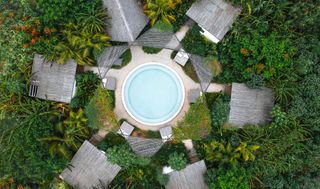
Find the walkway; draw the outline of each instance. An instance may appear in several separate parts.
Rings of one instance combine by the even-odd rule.
[[[145,54],[141,47],[134,46],[130,48],[132,53],[132,59],[130,63],[126,66],[119,70],[114,69],[108,70],[107,76],[115,77],[117,80],[117,84],[115,93],[116,99],[115,113],[118,118],[125,119],[132,124],[142,129],[147,130],[157,130],[161,128],[161,126],[147,126],[140,123],[134,120],[126,111],[122,102],[122,87],[125,79],[132,70],[139,65],[144,64],[150,62],[155,62],[166,65],[173,69],[179,75],[182,80],[184,84],[184,88],[186,96],[183,106],[180,112],[173,120],[165,125],[170,125],[174,126],[179,119],[180,121],[189,108],[189,103],[187,97],[188,91],[194,89],[200,88],[199,84],[194,82],[191,78],[186,75],[180,65],[174,62],[170,57],[172,50],[164,49],[157,54]]]
[[[145,54],[141,47],[135,46],[131,46],[130,49],[131,49],[132,59],[130,63],[124,67],[120,69],[110,69],[107,74],[107,77],[113,77],[117,79],[115,94],[116,97],[115,102],[115,109],[114,111],[118,119],[124,119],[135,126],[143,130],[159,130],[160,128],[168,125],[175,126],[178,121],[182,119],[186,112],[188,111],[190,104],[188,100],[188,92],[193,89],[200,89],[200,84],[195,82],[188,76],[184,72],[181,66],[173,61],[171,57],[172,50],[166,49],[161,50],[158,54]],[[131,117],[127,112],[122,102],[122,88],[124,81],[131,71],[138,66],[142,64],[148,63],[149,62],[156,62],[168,66],[174,70],[178,74],[182,80],[184,84],[184,88],[186,96],[183,106],[181,110],[177,116],[172,120],[164,125],[154,126],[150,126],[144,125],[138,122]],[[194,23],[191,19],[176,33],[177,39],[182,40],[189,29],[191,28]],[[207,91],[208,92],[219,92],[224,90],[224,86],[219,84],[211,83]],[[98,67],[85,67],[85,70],[90,70],[98,74]]]

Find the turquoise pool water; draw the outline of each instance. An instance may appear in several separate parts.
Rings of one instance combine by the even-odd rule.
[[[143,124],[150,125],[160,125],[168,122],[174,118],[179,112],[182,107],[184,100],[184,89],[182,81],[175,71],[168,67],[158,63],[148,63],[137,67],[128,75],[123,85],[122,96],[123,103],[127,112],[137,121]]]

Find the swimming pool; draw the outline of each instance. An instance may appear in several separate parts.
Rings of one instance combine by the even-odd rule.
[[[171,121],[180,111],[183,105],[185,96],[183,82],[176,72],[167,66],[153,62],[140,65],[130,72],[124,82],[122,89],[122,101],[126,110],[132,118],[141,123],[147,125],[160,125]]]

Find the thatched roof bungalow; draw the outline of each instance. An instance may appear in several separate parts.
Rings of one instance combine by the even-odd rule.
[[[147,16],[144,14],[142,6],[138,2],[137,0],[103,0],[103,7],[107,9],[107,14],[111,17],[108,19],[108,23],[106,27],[107,28],[107,32],[110,37],[112,41],[129,42],[133,42],[138,36],[147,24],[148,20]]]
[[[35,55],[33,60],[31,82],[30,80],[29,96],[47,100],[51,100],[53,101],[69,103],[71,100],[75,91],[75,77],[77,66],[76,62],[73,60],[69,60],[64,64],[59,64],[55,62],[46,61],[44,57],[40,55]]]
[[[108,186],[120,171],[121,167],[117,165],[111,163],[107,161],[107,157],[105,153],[99,150],[93,145],[89,142],[85,141],[74,156],[69,165],[60,175],[60,178],[70,185],[75,188],[83,189],[102,188],[107,188]]]
[[[207,171],[207,169],[204,161],[203,160],[189,165],[184,169],[179,171],[174,171],[170,173],[169,174],[169,181],[165,187],[167,189],[208,189],[208,186],[205,184],[204,179],[204,175]]]
[[[203,30],[202,34],[212,41],[217,43],[222,40],[225,35],[230,29],[235,20],[242,10],[240,8],[236,8],[231,5],[223,0],[200,0],[195,2],[187,12],[186,14],[200,26]]]
[[[244,84],[237,83],[233,83],[232,85],[229,120],[229,124],[235,125],[240,127],[249,124],[264,124],[271,120],[270,113],[274,105],[275,98],[272,90],[264,87],[259,89],[250,89]]]

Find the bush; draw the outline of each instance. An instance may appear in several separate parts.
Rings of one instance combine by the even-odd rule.
[[[131,61],[132,57],[131,50],[129,49],[127,50],[122,54],[120,58],[122,58],[122,66],[125,66]]]
[[[75,95],[72,99],[70,105],[73,109],[81,108],[85,107],[90,100],[97,88],[100,83],[100,79],[96,74],[91,71],[87,71],[87,72],[80,74],[76,75],[77,88],[76,91]]]
[[[229,113],[230,109],[230,97],[229,97],[225,95],[221,95],[213,102],[211,110],[212,118],[212,125],[214,129],[214,131],[220,130],[220,129],[228,120]]]
[[[199,26],[195,25],[188,31],[186,35],[181,42],[183,47],[184,48],[186,52],[193,54],[200,55],[198,56],[206,57],[210,55],[215,56],[217,55],[216,45],[208,40],[200,34],[201,29]]]
[[[193,81],[198,82],[199,82],[199,79],[195,70],[190,60],[182,67],[182,68],[185,74],[189,76]]]
[[[186,159],[184,154],[183,153],[177,154],[179,153],[175,152],[171,154],[170,153],[168,163],[169,165],[172,169],[180,171],[181,170],[185,168],[187,163],[187,159]]]
[[[292,65],[296,49],[293,46],[290,38],[286,36],[281,36],[278,32],[273,32],[269,35],[265,36],[257,32],[253,32],[252,34],[244,35],[240,38],[234,39],[229,41],[225,41],[223,45],[220,45],[219,56],[224,68],[229,66],[235,76],[242,76],[238,78],[234,78],[234,81],[251,81],[248,83],[254,86],[260,86],[264,84],[264,79],[269,80],[284,70]]]
[[[165,143],[161,148],[152,158],[152,162],[158,165],[162,166],[166,166],[168,162],[169,158],[168,154],[171,154],[175,152],[180,154],[184,154],[185,158],[188,155],[187,150],[184,145],[183,143]]]
[[[157,171],[157,181],[163,186],[165,186],[169,181],[169,176],[166,174],[162,174],[162,172],[161,171]]]
[[[180,27],[186,23],[189,19],[189,18],[186,14],[186,13],[189,9],[193,3],[195,1],[193,0],[184,0],[184,2],[176,7],[175,12],[174,10],[175,20],[172,24],[173,28],[173,29],[176,33],[180,28]]]
[[[187,139],[198,140],[208,135],[211,131],[211,121],[210,112],[204,101],[204,100],[201,96],[195,103],[191,105],[188,111],[185,115],[182,120],[178,122],[176,127],[173,128],[174,136],[174,140],[178,141]]]
[[[205,159],[209,162],[213,162],[218,163],[221,165],[236,165],[240,162],[243,162],[254,161],[256,152],[260,147],[261,146],[255,145],[248,145],[248,144],[244,142],[240,142],[237,146],[233,146],[231,142],[220,142],[213,140],[208,143],[204,144],[203,148],[205,152]]]
[[[98,149],[105,151],[106,149],[114,147],[114,146],[126,144],[126,140],[120,135],[117,133],[111,132],[106,135],[106,136],[97,146]]]
[[[107,160],[114,164],[118,164],[120,166],[125,169],[127,169],[131,167],[140,166],[145,166],[149,164],[151,162],[147,159],[139,157],[133,152],[128,144],[124,144],[124,145],[115,146],[106,150],[107,154]]]
[[[306,168],[304,162],[306,157],[310,155],[308,152],[305,142],[308,133],[305,128],[300,125],[298,121],[291,117],[287,117],[289,121],[287,125],[283,125],[276,127],[273,124],[262,127],[254,126],[248,126],[244,128],[241,135],[242,139],[248,143],[257,143],[261,147],[257,153],[258,158],[254,161],[252,165],[257,175],[262,182],[279,178],[279,175],[284,175],[294,173],[298,171]],[[276,188],[276,186],[267,185],[269,187]]]
[[[160,48],[146,47],[142,47],[143,51],[148,54],[155,54],[159,53],[162,49]]]
[[[309,128],[315,131],[320,131],[320,104],[317,102],[320,102],[320,96],[319,92],[320,86],[320,79],[319,74],[310,74],[302,80],[302,81],[298,88],[297,93],[294,94],[292,98],[292,102],[289,109],[290,114],[296,116],[303,121],[304,124]]]
[[[93,6],[97,6],[100,2],[96,0],[91,1],[81,0],[62,0],[58,1],[54,0],[37,0],[36,2],[37,6],[37,10],[41,13],[43,21],[47,24],[52,25],[54,25],[65,24],[69,22],[73,22],[77,18],[74,16],[76,13],[85,12]]]
[[[205,177],[205,181],[207,185],[208,185],[210,189],[249,189],[250,187],[249,181],[250,177],[248,171],[247,171],[242,167],[235,166],[231,166],[231,168],[227,169],[224,167],[220,167],[217,169],[209,169]]]
[[[105,10],[101,8],[96,9],[92,8],[90,11],[76,14],[77,21],[73,23],[69,23],[65,24],[63,29],[61,32],[63,37],[58,44],[54,46],[53,52],[47,54],[46,57],[47,59],[56,61],[60,64],[64,64],[66,60],[70,59],[74,59],[78,65],[94,65],[95,61],[95,56],[101,53],[104,48],[110,45],[109,42],[109,37],[106,33],[105,28],[105,24],[107,17]]]
[[[98,129],[102,128],[105,130],[111,131],[115,131],[119,127],[117,119],[113,111],[113,105],[112,107],[113,101],[112,103],[113,100],[109,92],[103,88],[102,87],[98,87],[98,88],[95,95],[86,107],[85,111],[88,119],[88,126],[94,129]]]

